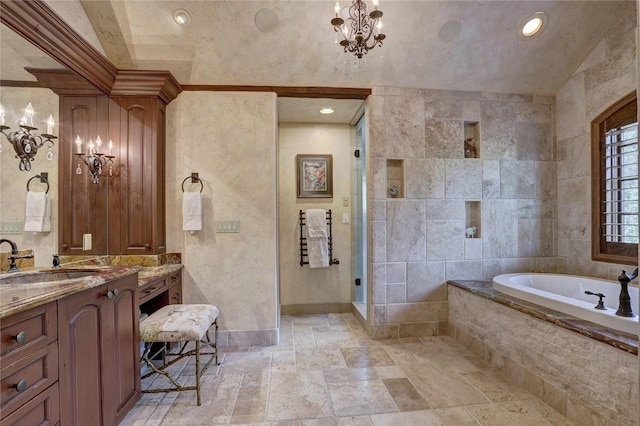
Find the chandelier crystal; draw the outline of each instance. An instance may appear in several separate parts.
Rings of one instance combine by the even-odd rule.
[[[353,0],[351,5],[348,10],[349,16],[345,21],[340,15],[341,9],[338,1],[336,2],[334,10],[335,16],[331,21],[335,31],[341,34],[344,38],[338,43],[343,47],[345,52],[353,53],[359,60],[371,50],[377,46],[382,46],[382,41],[386,38],[385,34],[380,32],[382,21],[383,12],[378,9],[378,0],[374,0],[374,10],[367,14],[367,5],[361,0]]]

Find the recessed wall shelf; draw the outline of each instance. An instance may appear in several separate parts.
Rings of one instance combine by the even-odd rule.
[[[481,238],[481,201],[466,201],[465,204],[465,236],[468,238]]]
[[[477,122],[464,121],[464,158],[480,158],[480,146],[479,123]]]
[[[387,198],[404,198],[404,165],[403,160],[391,159],[387,159]]]

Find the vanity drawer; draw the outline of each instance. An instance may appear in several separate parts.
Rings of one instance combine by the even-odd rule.
[[[0,422],[0,426],[23,426],[46,425],[58,425],[60,420],[60,409],[59,388],[58,383],[56,383],[38,395],[12,413],[3,418]]]
[[[25,357],[12,364],[3,364],[0,374],[0,409],[3,417],[12,412],[58,380],[58,352],[57,343],[55,342],[43,348],[37,349]]]
[[[19,359],[57,340],[57,304],[54,302],[19,313],[2,319],[0,349],[0,357],[2,365],[8,365],[14,363]]]
[[[169,281],[168,286],[170,287],[179,283],[181,283],[181,271],[179,270],[170,274],[169,275]]]
[[[162,277],[164,278],[154,280],[144,285],[143,287],[139,288],[139,303],[141,304],[160,295],[168,290],[168,281],[167,277]]]

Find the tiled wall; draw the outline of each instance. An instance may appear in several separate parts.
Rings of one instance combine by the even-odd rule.
[[[613,279],[619,275],[621,269],[630,269],[621,265],[591,261],[591,147],[590,122],[603,111],[623,97],[636,89],[637,82],[636,63],[636,14],[630,14],[620,20],[585,60],[558,93],[556,99],[557,107],[558,215],[558,254],[566,263],[566,271],[570,273]]]
[[[377,87],[370,98],[370,138],[368,175],[369,230],[372,285],[370,291],[370,329],[373,337],[387,337],[447,334],[447,307],[445,283],[446,279],[472,279],[489,278],[500,273],[535,270],[556,271],[563,266],[556,260],[556,176],[554,126],[555,109],[553,97]],[[404,171],[404,198],[389,198],[387,162],[402,159]],[[464,121],[478,123],[480,136],[479,158],[464,158]],[[481,220],[478,238],[465,238],[465,228],[469,225],[466,202],[480,202]]]
[[[550,324],[454,287],[449,287],[449,302],[450,334],[467,347],[565,416],[576,425],[638,425],[638,356]]]

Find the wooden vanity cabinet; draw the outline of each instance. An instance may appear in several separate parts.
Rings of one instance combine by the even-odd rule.
[[[119,172],[110,189],[111,206],[109,223],[112,230],[109,236],[110,252],[128,255],[143,255],[164,253],[166,249],[165,214],[165,140],[166,104],[157,98],[125,97],[110,97],[110,133],[117,142],[117,157]]]
[[[59,421],[58,380],[57,312],[55,301],[45,305],[4,318],[1,327],[0,356],[0,410],[1,416],[0,425],[28,425],[55,424]]]
[[[168,279],[169,291],[168,289],[169,300],[169,304],[181,304],[183,300],[182,295],[182,282],[181,271],[179,270],[169,275]]]
[[[136,403],[140,396],[140,359],[138,339],[139,324],[137,283],[137,273],[61,299],[58,308],[58,333],[60,357],[60,413],[61,425],[116,425]]]

